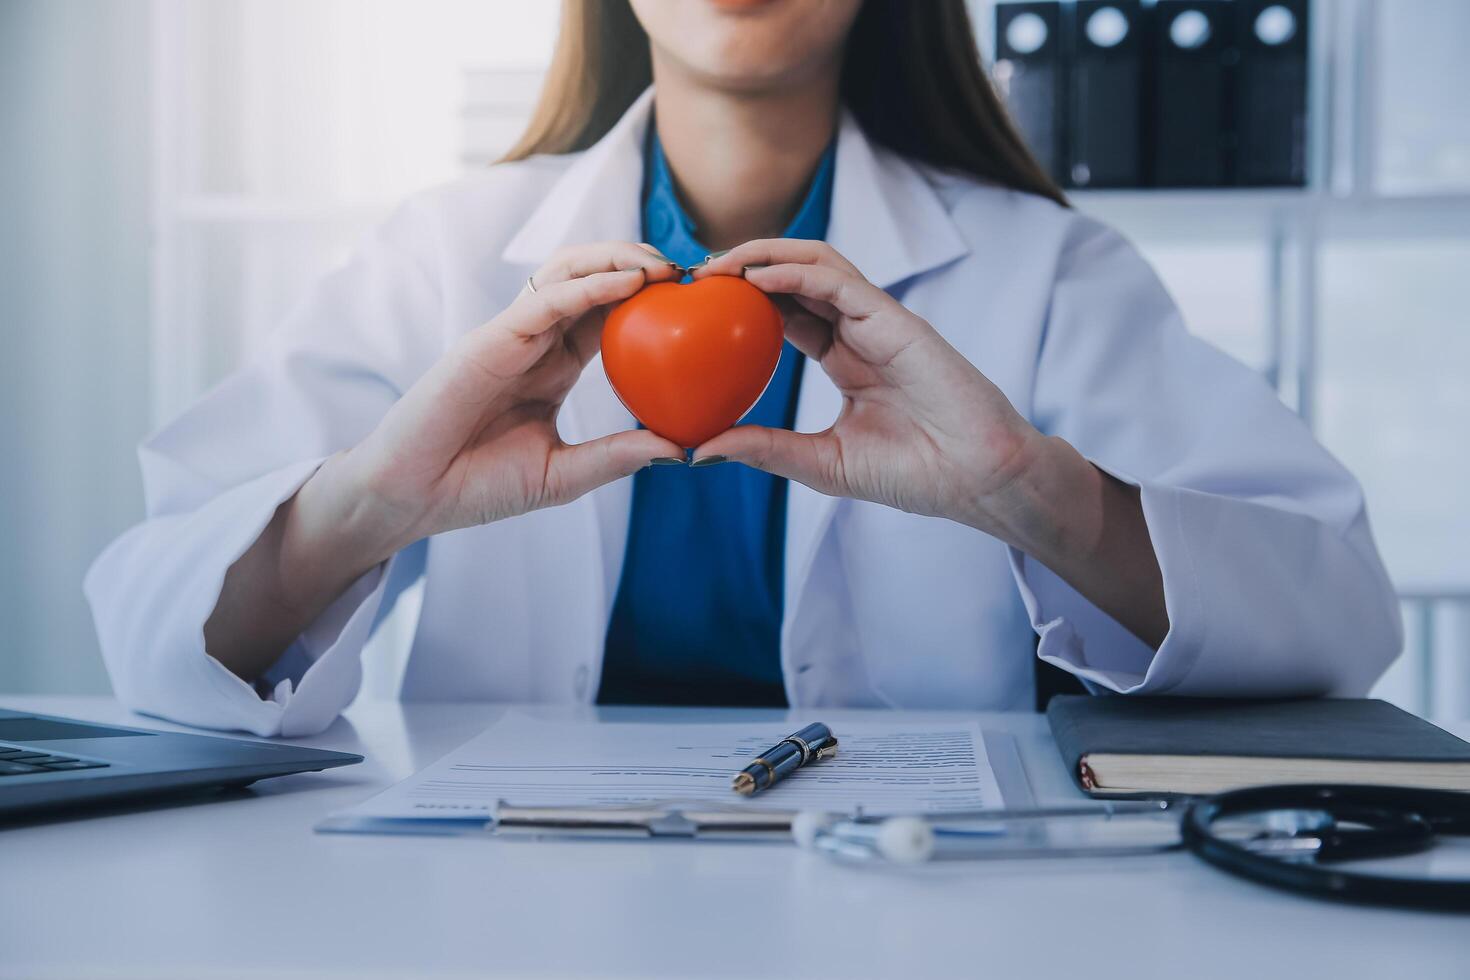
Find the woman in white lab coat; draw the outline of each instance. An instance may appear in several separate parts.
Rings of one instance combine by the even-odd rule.
[[[134,708],[192,724],[290,736],[322,730],[356,695],[364,643],[399,591],[422,576],[424,597],[402,697],[591,702],[618,685],[634,699],[650,674],[691,672],[690,701],[723,689],[700,672],[735,649],[735,670],[767,671],[781,699],[793,704],[1015,709],[1032,705],[1034,655],[1108,692],[1190,695],[1362,694],[1400,649],[1398,608],[1371,537],[1359,488],[1257,376],[1191,336],[1151,270],[1121,237],[1067,207],[1016,139],[978,67],[962,1],[876,0],[584,0],[568,3],[552,77],[530,130],[511,160],[411,200],[297,308],[257,358],[141,446],[148,516],[100,556],[85,583],[117,694]],[[636,425],[610,388],[596,356],[604,311],[650,282],[678,279],[685,271],[645,244],[654,153],[682,226],[716,254],[693,275],[740,275],[781,302],[789,341],[809,358],[782,424],[740,426],[694,449],[691,469],[680,447]],[[727,540],[726,514],[678,525],[682,493],[715,470],[771,480],[773,505]],[[711,579],[683,552],[738,547],[773,534],[775,568],[748,582]],[[726,644],[748,587],[768,596],[765,647]],[[824,243],[781,236],[826,180]],[[706,623],[679,620],[693,588],[718,609]],[[687,539],[668,579],[649,544]],[[661,642],[641,681],[628,665]]]

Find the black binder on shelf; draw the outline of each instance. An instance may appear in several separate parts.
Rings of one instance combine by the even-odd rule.
[[[1136,0],[1080,0],[1063,15],[1072,18],[1063,35],[1071,41],[1065,116],[1068,126],[1066,175],[1071,186],[1082,188],[1135,188],[1148,184],[1146,90],[1147,46],[1143,6]]]
[[[1248,186],[1303,186],[1307,181],[1307,119],[1309,0],[1235,0],[1240,61],[1236,72],[1236,183]]]
[[[995,78],[1012,117],[1033,154],[1044,168],[1061,183],[1065,183],[1066,155],[1063,104],[1066,64],[1062,42],[1060,8],[1056,2],[1019,2],[998,4],[995,9],[996,37]]]
[[[1154,32],[1153,96],[1152,107],[1154,131],[1152,160],[1153,184],[1163,187],[1220,187],[1234,183],[1234,117],[1236,60],[1240,57],[1235,46],[1236,0],[1160,0],[1153,10]]]
[[[1304,186],[1308,180],[1309,0],[1115,0],[1035,1],[997,3],[995,79],[1020,132],[1041,164],[1063,188],[1278,186]]]

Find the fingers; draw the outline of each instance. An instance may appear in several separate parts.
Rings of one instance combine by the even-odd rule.
[[[740,276],[747,266],[767,266],[790,263],[822,266],[860,276],[859,270],[826,242],[798,239],[763,239],[746,242],[690,271],[696,280],[711,275],[723,275]]]
[[[599,353],[602,333],[606,319],[605,313],[600,312],[584,316],[572,324],[567,330],[565,336],[566,344],[576,357],[579,364],[584,367]]]
[[[684,448],[645,429],[637,429],[620,432],[579,444],[562,446],[552,450],[547,470],[546,487],[550,504],[566,503],[616,479],[630,475],[659,458],[684,458]]]
[[[506,310],[487,325],[520,338],[532,338],[567,320],[580,317],[593,310],[625,299],[637,292],[648,280],[642,267],[624,271],[604,271],[545,285],[537,284],[537,292],[524,291]]]
[[[745,278],[765,292],[785,294],[827,305],[845,317],[861,321],[896,304],[888,294],[857,274],[826,266],[792,263],[745,270]]]
[[[789,298],[804,309],[830,323],[835,322],[839,313],[828,303],[800,296],[790,296]]]
[[[534,338],[560,323],[581,317],[592,310],[626,299],[648,282],[677,280],[684,270],[649,246],[625,242],[608,242],[570,247],[560,250],[530,278],[535,284],[535,291],[525,288],[506,311],[486,325],[494,333],[506,333],[522,339]]]
[[[678,278],[679,267],[650,246],[628,242],[604,242],[566,247],[555,252],[531,277],[538,291],[555,284],[600,273],[641,269],[650,282]]]
[[[612,271],[629,271],[642,268],[644,283],[678,280],[686,271],[648,243],[611,242],[597,245],[573,247],[560,252],[549,261],[545,270],[546,282],[554,284],[556,277],[563,276],[567,279],[590,276]],[[603,318],[583,316],[576,319],[567,336],[567,342],[581,364],[585,365],[598,352]],[[537,278],[538,290],[544,280]]]
[[[753,425],[745,425],[733,428],[694,449],[694,461],[720,455],[731,461],[740,462],[780,477],[799,482],[819,492],[835,496],[841,492],[841,460],[840,445],[829,432],[811,434]]]
[[[638,246],[653,255],[656,259],[681,273],[680,278],[682,278],[682,273],[687,272],[685,268],[672,260],[658,250],[651,244],[644,242],[639,242]]]
[[[812,312],[796,297],[776,295],[775,300],[783,318],[785,335],[801,353],[820,363],[833,342],[833,328],[831,322],[822,315]]]
[[[468,404],[485,403],[539,362],[552,346],[563,343],[563,335],[552,328],[633,295],[645,283],[642,270],[625,272],[607,272],[554,284],[533,294],[525,292],[496,318],[464,335],[429,375],[444,372],[444,383],[461,391],[457,397]],[[570,345],[584,365],[591,356],[574,345]],[[592,318],[600,325],[601,315]]]
[[[564,343],[582,366],[596,353],[604,308],[630,297],[648,282],[674,280],[683,271],[652,249],[634,243],[614,242],[562,248],[534,275],[535,291],[525,288],[501,314],[464,336],[441,368],[443,387],[468,408],[476,411],[536,364],[554,344]],[[555,329],[570,324],[574,335],[564,336]]]
[[[853,264],[825,242],[793,239],[764,239],[745,243],[691,271],[694,278],[701,279],[711,275],[742,276],[768,293],[790,294],[809,311],[830,320],[835,313],[858,319],[869,316],[895,302],[885,292],[869,282]]]

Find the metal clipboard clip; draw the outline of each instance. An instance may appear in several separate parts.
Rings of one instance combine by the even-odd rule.
[[[590,807],[574,806],[521,806],[499,801],[494,818],[487,829],[498,836],[523,837],[651,838],[789,841],[795,812],[741,807],[721,807],[717,804],[655,803],[637,806]]]

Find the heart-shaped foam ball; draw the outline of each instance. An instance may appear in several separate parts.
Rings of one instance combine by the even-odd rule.
[[[646,287],[608,312],[601,339],[603,365],[610,383],[625,406],[646,428],[684,447],[693,448],[733,426],[757,402],[776,369],[783,344],[782,316],[766,294],[739,277],[713,276],[690,284],[656,283]]]

